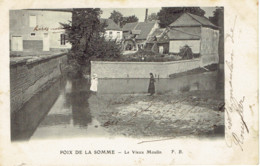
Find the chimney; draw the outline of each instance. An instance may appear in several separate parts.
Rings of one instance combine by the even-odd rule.
[[[147,22],[148,13],[148,9],[146,7],[145,18],[145,22]]]

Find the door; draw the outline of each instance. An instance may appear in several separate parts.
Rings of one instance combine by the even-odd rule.
[[[23,51],[23,41],[22,36],[12,36],[11,43],[11,50],[14,51]]]
[[[163,46],[159,46],[159,53],[162,54],[163,54]]]
[[[49,51],[50,50],[49,45],[49,34],[48,33],[44,33],[43,36],[43,51]]]

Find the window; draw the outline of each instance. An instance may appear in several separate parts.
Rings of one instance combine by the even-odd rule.
[[[112,36],[113,32],[111,30],[109,33],[109,39],[112,39]]]
[[[117,37],[119,40],[120,36],[120,32],[117,32]]]
[[[34,33],[29,34],[32,36],[36,36],[36,34]]]
[[[29,26],[32,27],[36,27],[37,23],[37,17],[34,15],[30,15],[29,18]]]
[[[59,44],[64,45],[66,44],[65,39],[65,34],[62,34],[61,33],[60,38],[61,43]]]

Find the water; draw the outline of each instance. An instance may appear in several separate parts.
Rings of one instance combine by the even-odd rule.
[[[95,108],[91,108],[89,102],[93,102],[90,98],[100,95],[113,94],[138,94],[143,95],[147,93],[149,79],[98,79],[98,92],[96,93],[90,92],[90,81],[84,78],[76,79],[62,78],[53,84],[51,87],[36,95],[25,104],[22,109],[13,115],[11,121],[11,138],[13,141],[22,140],[28,140],[50,138],[61,138],[103,136],[107,136],[111,135],[106,128],[102,127],[102,126],[97,119],[91,112],[99,110],[90,110]],[[191,75],[184,76],[172,79],[156,79],[155,87],[158,94],[169,93],[177,93],[197,90],[201,91],[218,90],[224,90],[223,71],[215,71]]]

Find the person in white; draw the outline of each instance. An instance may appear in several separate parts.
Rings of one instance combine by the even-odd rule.
[[[94,75],[91,77],[91,85],[90,90],[94,92],[97,92],[98,80],[98,78],[96,74],[92,74]]]

